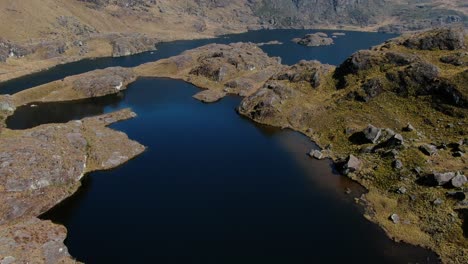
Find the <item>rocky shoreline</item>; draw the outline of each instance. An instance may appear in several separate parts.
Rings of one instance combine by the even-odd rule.
[[[256,44],[240,43],[225,45],[213,44],[185,52],[177,56],[131,68],[112,68],[90,72],[29,89],[14,95],[0,97],[1,118],[11,115],[16,107],[34,102],[44,102],[74,100],[117,93],[139,77],[165,77],[184,80],[205,89],[194,97],[205,102],[215,102],[227,94],[235,94],[244,97],[238,109],[239,113],[257,122],[295,130],[306,135],[324,150],[309,153],[316,158],[332,158],[341,172],[367,188],[369,192],[357,201],[366,206],[366,217],[380,225],[392,238],[429,248],[439,254],[444,262],[465,263],[468,259],[467,244],[462,227],[466,222],[467,203],[466,196],[466,141],[468,64],[464,63],[466,59],[468,38],[464,29],[446,28],[400,37],[366,51],[358,51],[338,67],[322,64],[316,61],[302,61],[292,66],[283,66],[278,58],[269,58]],[[144,147],[130,140],[122,133],[106,128],[110,123],[135,116],[130,110],[61,124],[49,124],[26,130],[14,131],[4,128],[0,130],[0,169],[21,177],[11,177],[0,183],[0,194],[13,196],[0,209],[7,218],[0,220],[0,233],[9,234],[5,240],[0,240],[0,255],[21,260],[28,258],[16,250],[31,240],[10,237],[19,229],[41,234],[42,239],[32,244],[37,255],[70,260],[68,254],[56,255],[65,251],[63,244],[64,233],[54,237],[45,234],[58,226],[34,218],[77,190],[82,173],[111,168],[123,163],[142,152]],[[61,157],[53,164],[62,164],[63,170],[45,177],[46,173],[32,173],[38,165],[43,172],[53,172],[53,167],[44,166],[55,156]],[[23,159],[14,158],[15,153],[43,157],[45,162]],[[27,207],[29,199],[38,200],[37,195],[45,199],[35,207]],[[47,243],[54,246],[50,251],[44,249]],[[29,176],[38,181],[29,182]]]

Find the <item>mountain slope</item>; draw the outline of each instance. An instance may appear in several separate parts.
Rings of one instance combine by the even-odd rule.
[[[467,21],[468,7],[462,0],[447,1],[433,0],[400,0],[396,1],[378,0],[198,0],[35,0],[25,1],[3,0],[0,4],[0,82],[62,63],[93,57],[128,55],[152,49],[157,42],[179,39],[190,39],[211,37],[222,34],[241,32],[251,29],[270,28],[332,28],[398,32],[425,28]]]

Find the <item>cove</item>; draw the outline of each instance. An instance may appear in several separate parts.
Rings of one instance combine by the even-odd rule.
[[[212,43],[228,44],[235,42],[245,42],[262,43],[277,40],[283,43],[282,45],[267,45],[260,47],[271,56],[278,56],[282,58],[282,63],[291,65],[296,63],[301,60],[318,60],[322,62],[337,65],[341,63],[350,55],[354,52],[360,49],[366,49],[370,47],[381,43],[398,35],[389,34],[348,31],[320,30],[308,30],[280,29],[278,30],[265,30],[251,31],[241,34],[234,34],[221,36],[217,38],[196,40],[184,40],[161,43],[156,46],[157,51],[146,52],[130,56],[115,58],[110,57],[91,59],[87,59],[71,63],[56,66],[47,70],[36,73],[16,79],[0,83],[0,94],[13,94],[23,90],[74,75],[98,69],[116,66],[128,67],[132,67],[140,65],[144,63],[166,58],[177,55],[184,51]],[[302,46],[292,42],[291,39],[304,36],[305,34],[318,32],[318,31],[330,34],[334,32],[344,32],[346,36],[341,36],[335,39],[335,44],[331,46],[319,47],[311,48]]]
[[[163,79],[139,79],[114,101],[107,98],[93,102],[103,113],[130,106],[139,117],[111,126],[148,147],[147,151],[125,165],[111,171],[94,173],[87,175],[79,192],[41,217],[65,225],[69,231],[66,243],[71,254],[79,260],[88,263],[340,263],[344,262],[377,263],[437,263],[437,258],[433,253],[418,247],[392,242],[379,227],[365,220],[354,201],[362,192],[358,185],[346,178],[334,173],[329,162],[311,160],[306,154],[314,145],[299,133],[258,125],[237,115],[234,108],[241,102],[239,97],[227,97],[214,104],[203,104],[191,98],[199,89],[182,81]],[[57,112],[67,114],[75,102],[58,106]],[[350,195],[344,194],[347,187],[353,191]],[[97,114],[94,108],[89,114]]]

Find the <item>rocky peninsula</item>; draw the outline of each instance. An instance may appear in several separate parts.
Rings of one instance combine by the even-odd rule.
[[[356,200],[366,208],[365,216],[382,227],[392,238],[433,249],[445,263],[464,263],[468,261],[467,241],[464,232],[468,207],[466,168],[468,77],[468,65],[466,61],[468,37],[463,28],[443,28],[394,39],[371,49],[357,52],[337,67],[314,61],[302,61],[292,66],[283,66],[278,58],[269,58],[256,44],[240,43],[225,45],[213,44],[185,52],[181,55],[131,68],[111,68],[73,76],[12,95],[0,97],[1,120],[14,113],[15,107],[34,102],[73,100],[117,93],[139,77],[166,77],[185,80],[205,90],[194,96],[203,102],[215,102],[230,93],[245,97],[238,108],[239,113],[257,122],[298,131],[306,135],[323,149],[310,154],[316,158],[331,158],[342,173],[358,182],[368,189],[368,193]],[[90,171],[113,168],[142,152],[145,147],[128,139],[125,134],[106,128],[109,124],[135,116],[129,109],[118,112],[62,124],[48,124],[26,130],[10,130],[4,127],[0,132],[0,169],[5,176],[0,183],[0,193],[7,202],[1,206],[0,231],[0,255],[3,261],[27,261],[33,259],[45,264],[49,260],[72,261],[63,245],[66,229],[46,221],[40,221],[36,217],[75,192],[83,175]],[[21,249],[25,247],[34,254],[26,256]]]

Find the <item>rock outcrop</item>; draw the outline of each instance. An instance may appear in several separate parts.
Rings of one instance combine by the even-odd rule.
[[[63,260],[72,263],[67,250],[63,244],[66,234],[65,228],[46,221],[41,221],[35,218],[74,193],[79,186],[81,178],[87,173],[96,170],[109,169],[117,166],[140,154],[145,148],[136,142],[128,139],[127,135],[105,127],[117,121],[134,117],[136,115],[127,109],[118,112],[71,122],[64,124],[54,124],[44,125],[27,130],[15,131],[3,131],[0,135],[0,198],[3,202],[0,206],[0,256],[19,262],[29,262],[33,260],[44,259],[44,263],[57,263]],[[120,159],[115,159],[116,154]]]
[[[385,227],[390,234],[400,240],[426,245],[441,255],[444,260],[467,262],[467,252],[452,249],[464,247],[464,237],[461,226],[466,217],[461,219],[456,217],[462,203],[456,200],[446,200],[444,188],[435,188],[440,185],[449,188],[462,189],[466,187],[466,157],[463,148],[468,120],[467,104],[468,92],[467,66],[463,63],[447,63],[451,57],[458,57],[468,51],[459,36],[463,34],[465,42],[468,36],[460,29],[446,28],[400,37],[368,50],[355,53],[336,69],[330,68],[322,72],[318,88],[313,86],[311,68],[298,65],[286,68],[266,82],[261,89],[243,99],[238,109],[239,113],[261,123],[296,130],[306,134],[323,149],[328,149],[327,156],[338,162],[338,170],[356,180],[369,189],[365,202],[371,207],[367,216]],[[452,171],[461,173],[433,174],[429,185],[425,175],[437,171]],[[394,214],[405,220],[397,221],[388,217]],[[401,193],[393,190],[403,190],[408,199],[401,199]],[[407,219],[412,219],[411,223],[401,224]],[[319,156],[318,152],[310,153]]]
[[[195,98],[200,99],[206,102],[215,101],[227,94],[234,94],[245,96],[252,94],[256,91],[273,75],[285,67],[280,62],[280,58],[271,58],[256,45],[252,43],[236,43],[228,45],[212,44],[198,48],[185,52],[178,56],[152,63],[145,64],[138,67],[135,71],[142,76],[156,76],[182,79],[199,87],[212,90],[212,91],[198,94]]]
[[[292,41],[298,44],[311,47],[326,46],[334,44],[334,40],[327,35],[328,34],[321,32],[320,32],[312,34],[308,34],[301,38],[294,38]]]
[[[97,70],[82,74],[68,77],[64,79],[46,84],[17,93],[10,97],[15,106],[19,106],[34,102],[66,101],[98,97],[118,93],[126,89],[128,84],[136,80],[137,76],[132,68],[115,67],[112,67],[100,70]]]
[[[392,91],[401,96],[424,96],[431,95],[435,103],[452,105],[458,107],[466,107],[468,100],[466,90],[466,84],[468,80],[468,75],[463,68],[464,63],[453,63],[454,69],[461,69],[454,74],[452,78],[448,78],[441,73],[441,68],[447,67],[444,61],[448,61],[455,56],[460,56],[466,48],[465,43],[466,36],[464,30],[455,28],[444,28],[422,33],[416,36],[407,36],[390,41],[383,45],[366,51],[360,51],[354,54],[338,67],[334,75],[338,82],[339,89],[356,84],[356,79],[360,79],[364,82],[360,89],[353,93],[353,97],[359,100],[368,101],[384,91]],[[432,57],[415,55],[411,50],[431,50],[443,52],[454,51],[459,52],[450,52],[451,55],[439,55],[435,61]]]
[[[141,34],[135,33],[133,34],[117,36],[111,36],[112,54],[113,57],[118,57],[131,55],[147,51],[156,50],[156,45],[159,41],[153,38],[149,38],[148,36]]]

